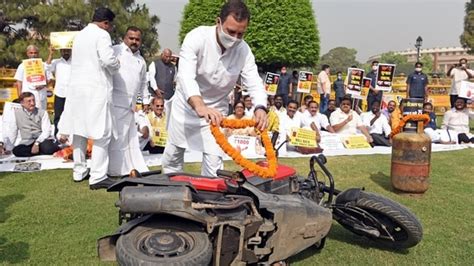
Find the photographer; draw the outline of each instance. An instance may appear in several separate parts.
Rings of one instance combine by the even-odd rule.
[[[462,58],[459,60],[459,64],[454,64],[456,65],[451,66],[446,75],[452,78],[452,82],[450,96],[450,104],[452,109],[455,105],[456,99],[458,98],[458,94],[460,90],[462,81],[467,81],[474,76],[474,71],[470,69],[469,70],[467,64],[467,60],[466,58]]]

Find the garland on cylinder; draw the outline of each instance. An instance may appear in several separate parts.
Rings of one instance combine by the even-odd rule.
[[[235,149],[229,144],[224,134],[220,131],[219,127],[211,124],[210,128],[213,135],[217,143],[227,155],[229,155],[237,164],[255,174],[261,177],[266,178],[272,178],[276,176],[277,168],[277,158],[266,129],[260,133],[262,142],[266,152],[266,156],[268,161],[268,168],[260,166],[246,159]],[[221,127],[225,128],[236,129],[249,127],[253,127],[257,124],[254,120],[240,119],[224,119],[221,123]]]
[[[429,123],[430,119],[430,117],[426,114],[411,114],[403,117],[397,127],[393,129],[392,130],[389,136],[391,138],[395,136],[396,134],[400,133],[408,121],[423,121],[426,126]]]

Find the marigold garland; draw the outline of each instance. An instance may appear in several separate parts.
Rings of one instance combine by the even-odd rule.
[[[220,131],[219,127],[211,124],[211,132],[215,138],[217,143],[227,155],[229,155],[237,164],[255,174],[261,177],[266,178],[272,178],[276,176],[277,168],[277,158],[266,129],[260,132],[263,145],[265,149],[268,162],[268,168],[260,166],[246,159],[235,149],[229,144],[224,134]],[[221,123],[221,127],[225,128],[236,129],[250,127],[254,127],[256,123],[254,120],[240,119],[224,119]]]
[[[400,133],[408,121],[423,121],[426,126],[429,123],[430,119],[430,117],[426,114],[410,114],[412,115],[407,115],[403,117],[397,127],[393,129],[392,130],[389,136],[391,138],[395,136],[396,134]]]

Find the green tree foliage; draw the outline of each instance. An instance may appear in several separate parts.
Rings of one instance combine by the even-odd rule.
[[[462,35],[460,37],[460,42],[463,46],[464,47],[469,49],[467,53],[474,54],[474,0],[470,0],[472,1],[466,3],[465,6],[465,14],[466,12],[464,19],[464,31]]]
[[[283,65],[286,65],[294,68],[315,66],[318,60],[320,48],[319,43],[319,34],[317,28],[315,19],[310,0],[270,0],[266,1],[252,0],[246,1],[251,13],[251,21],[244,38],[251,48],[256,58],[257,63],[266,71],[274,71]],[[221,7],[225,1],[221,0],[190,0],[185,8],[181,24],[180,35],[181,43],[187,33],[194,28],[201,25],[215,25]]]
[[[328,64],[331,68],[331,72],[335,73],[340,70],[342,73],[346,73],[348,68],[354,65],[359,66],[360,64],[356,59],[357,50],[353,49],[344,47],[337,47],[332,49],[322,56],[320,61],[321,65],[324,64]]]
[[[381,59],[378,61],[381,63],[396,64],[396,70],[395,75],[399,75],[403,73],[403,74],[407,75],[413,71],[414,67],[414,63],[408,63],[407,58],[406,56],[394,53],[395,52],[389,52],[381,55]]]
[[[95,8],[101,6],[109,7],[116,15],[114,22],[115,30],[111,35],[115,44],[120,42],[127,27],[133,25],[142,29],[144,34],[143,39],[142,53],[146,57],[150,56],[157,52],[159,47],[157,40],[158,35],[156,27],[159,22],[159,17],[150,14],[148,8],[144,5],[136,4],[134,0],[92,0],[88,1],[78,0],[11,0],[3,2],[0,17],[0,66],[16,67],[25,56],[26,45],[34,44],[40,47],[40,55],[43,59],[47,56],[50,32],[61,31],[80,30],[90,22]]]

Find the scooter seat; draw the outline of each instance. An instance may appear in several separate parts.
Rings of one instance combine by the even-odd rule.
[[[175,175],[171,177],[170,178],[171,181],[186,182],[190,183],[196,190],[201,190],[215,192],[226,192],[228,189],[227,184],[226,184],[224,179],[220,178],[202,177],[191,176],[183,175]]]
[[[277,167],[277,172],[276,176],[272,179],[268,179],[271,180],[276,181],[280,181],[288,179],[292,176],[296,175],[296,170],[288,166],[279,164]],[[246,178],[255,177],[256,175],[245,168],[242,172]],[[260,161],[256,163],[256,164],[262,167],[268,167],[268,162],[266,161]]]

